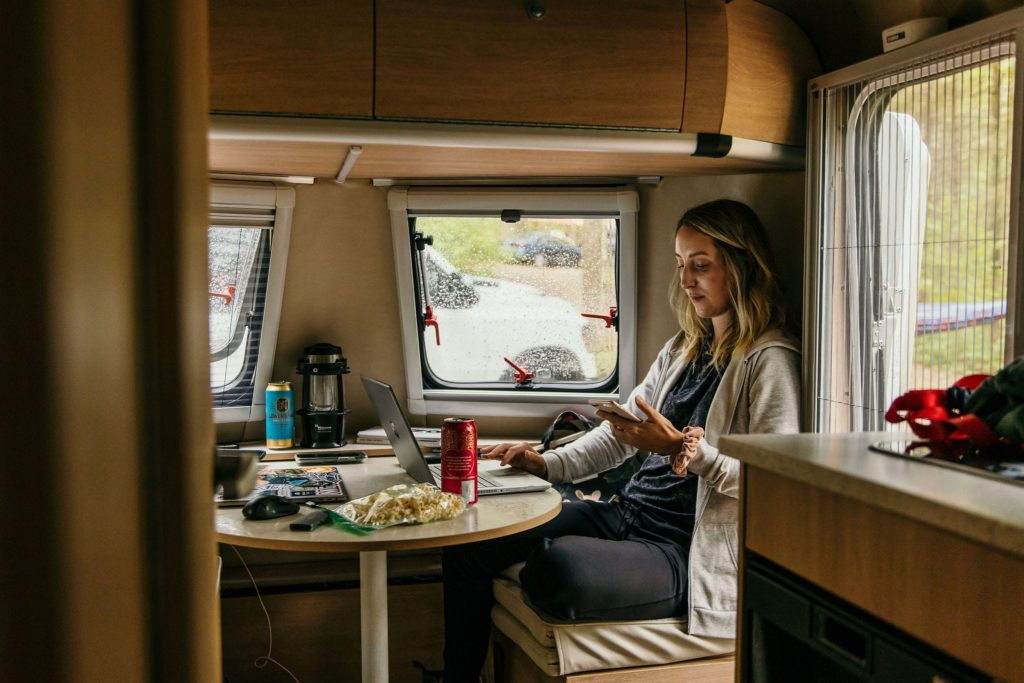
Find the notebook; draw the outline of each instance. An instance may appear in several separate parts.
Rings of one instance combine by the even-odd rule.
[[[389,439],[383,428],[379,427],[361,430],[357,434],[356,443],[363,444],[390,444]],[[428,447],[440,447],[440,429],[436,428],[419,428],[413,427],[412,431],[417,441],[421,446]]]
[[[412,478],[419,482],[440,485],[441,478],[440,465],[429,465],[419,447],[411,429],[390,385],[365,376],[361,376],[364,387],[375,407],[379,419],[388,437],[399,463]],[[501,466],[498,460],[482,460],[477,461],[478,479],[478,496],[546,490],[552,486],[549,482],[519,469]]]
[[[325,502],[349,500],[338,466],[273,467],[265,466],[258,471],[254,489],[246,497],[235,499],[224,499],[219,490],[214,499],[221,507],[241,506],[250,500],[261,495],[273,494],[288,498],[298,503],[309,501]]]

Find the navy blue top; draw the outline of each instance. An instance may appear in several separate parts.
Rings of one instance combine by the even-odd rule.
[[[638,525],[658,540],[666,540],[688,549],[691,541],[695,519],[698,476],[690,473],[684,477],[675,473],[671,466],[669,456],[651,453],[619,494],[625,505],[639,508]],[[721,379],[721,373],[712,366],[710,353],[706,352],[685,368],[677,383],[666,397],[659,411],[679,430],[687,426],[704,427],[710,406]]]

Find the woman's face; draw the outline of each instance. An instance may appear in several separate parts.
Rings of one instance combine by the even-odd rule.
[[[719,323],[715,325],[716,331],[721,324],[731,321],[731,306],[729,293],[728,274],[723,256],[712,238],[696,230],[683,226],[677,231],[675,241],[675,255],[681,286],[693,305],[698,316]]]

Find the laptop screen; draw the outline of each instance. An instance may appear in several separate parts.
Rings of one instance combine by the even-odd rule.
[[[365,376],[361,376],[362,383],[375,408],[382,426],[391,444],[398,462],[408,474],[420,483],[436,483],[405,416],[390,385]]]

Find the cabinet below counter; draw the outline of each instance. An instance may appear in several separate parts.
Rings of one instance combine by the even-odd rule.
[[[747,435],[721,437],[720,448],[743,463],[741,498],[741,565],[761,557],[927,645],[1000,680],[1024,681],[1024,526],[1024,487],[870,451],[869,445],[894,436],[890,433],[858,434]],[[741,619],[740,672],[750,671],[744,659],[745,594],[741,585]]]

